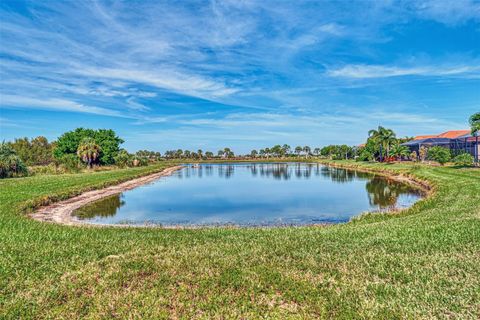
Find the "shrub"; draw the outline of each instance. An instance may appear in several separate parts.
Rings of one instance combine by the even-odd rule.
[[[372,161],[374,157],[373,156],[369,151],[365,150],[363,150],[359,155],[356,160],[359,161]]]
[[[118,153],[114,158],[115,164],[120,167],[125,167],[130,166],[133,159],[133,155],[129,154],[125,149],[121,149]]]
[[[454,160],[455,164],[461,166],[469,166],[473,165],[474,161],[474,157],[471,155],[467,153],[463,153],[458,155],[454,158]]]
[[[16,154],[13,148],[3,141],[0,145],[0,178],[6,178],[19,176],[23,176],[28,174],[27,168],[23,162]]]
[[[416,152],[414,151],[409,155],[411,156],[409,156],[412,161],[417,162],[418,160],[418,156]]]
[[[450,150],[439,146],[435,146],[429,149],[428,150],[428,159],[436,161],[442,165],[446,163],[451,160],[451,155]]]
[[[80,160],[77,155],[73,154],[64,154],[59,160],[59,162],[67,171],[72,172],[77,172],[81,169],[81,164]]]

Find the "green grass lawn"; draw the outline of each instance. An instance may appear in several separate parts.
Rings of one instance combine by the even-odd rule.
[[[0,181],[0,318],[66,318],[70,319],[151,318],[294,318],[386,319],[405,318],[418,319],[439,318],[480,319],[480,170],[406,165],[360,164],[351,161],[339,164],[407,174],[429,182],[436,188],[432,197],[399,214],[368,215],[351,223],[326,227],[251,229],[212,228],[189,230],[164,230],[160,229],[71,227],[37,222],[26,218],[20,211],[25,208],[48,202],[48,195],[59,199],[87,190],[158,170],[169,164],[140,168],[72,175],[38,176]]]

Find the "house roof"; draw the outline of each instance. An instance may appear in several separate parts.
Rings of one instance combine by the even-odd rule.
[[[417,140],[422,140],[424,139],[436,137],[436,135],[422,135],[414,137],[413,141],[414,139],[414,141]]]
[[[438,135],[437,137],[441,138],[445,138],[454,139],[459,137],[470,133],[470,130],[451,130],[453,131],[448,131]]]
[[[418,140],[422,140],[432,138],[442,138],[455,139],[470,133],[470,130],[450,130],[452,131],[447,131],[437,135],[425,135],[417,136],[413,139],[414,141]]]

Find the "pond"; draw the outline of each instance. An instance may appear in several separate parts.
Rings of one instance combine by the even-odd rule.
[[[78,219],[98,224],[154,224],[169,226],[224,225],[253,226],[303,225],[346,222],[352,217],[367,211],[382,211],[409,207],[421,197],[421,193],[410,186],[378,175],[308,163],[230,163],[226,164],[211,164],[189,165],[167,177],[161,178],[152,183],[94,202],[76,210],[74,214]]]

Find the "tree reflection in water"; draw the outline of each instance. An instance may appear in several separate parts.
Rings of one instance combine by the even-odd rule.
[[[400,195],[404,194],[406,195],[412,193],[412,189],[408,185],[400,183],[396,181],[382,177],[375,176],[366,183],[366,189],[368,193],[370,205],[374,205],[380,207],[381,209],[388,208],[394,208]]]
[[[122,194],[117,194],[102,199],[82,207],[74,211],[73,215],[77,216],[80,219],[89,219],[95,217],[109,217],[114,216],[119,208],[125,205]]]

